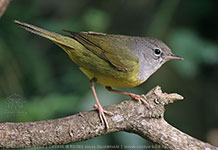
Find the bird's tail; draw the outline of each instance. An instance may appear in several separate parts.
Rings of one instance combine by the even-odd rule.
[[[74,49],[77,45],[78,47],[78,42],[75,40],[69,37],[65,36],[52,32],[46,30],[35,26],[15,20],[14,22],[26,30],[33,33],[48,39],[54,42],[60,46],[62,45],[63,46],[69,47]]]

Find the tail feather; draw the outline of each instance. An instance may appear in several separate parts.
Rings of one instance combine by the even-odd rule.
[[[52,32],[49,31],[35,26],[15,20],[14,21],[14,22],[26,30],[33,33],[48,39],[52,41],[57,44],[63,45],[71,48],[76,48],[74,47],[78,46],[78,42],[73,39],[69,37],[65,36]]]

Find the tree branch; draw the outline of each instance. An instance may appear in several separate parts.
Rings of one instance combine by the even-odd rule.
[[[109,124],[109,129],[105,129],[105,125],[100,122],[97,111],[82,112],[75,115],[59,119],[35,122],[17,123],[0,123],[0,148],[5,148],[37,147],[58,145],[87,140],[105,134],[120,131],[124,131],[137,134],[146,139],[154,142],[160,144],[163,148],[175,150],[176,149],[184,150],[191,149],[211,149],[218,150],[217,148],[209,144],[196,139],[180,131],[166,122],[163,117],[164,113],[164,105],[184,98],[177,94],[172,94],[162,93],[161,88],[158,86],[145,95],[140,96],[147,102],[146,105],[132,100],[120,102],[120,104],[104,107],[104,109],[113,113],[113,116],[106,116]]]
[[[6,9],[10,1],[11,0],[0,0],[0,19]]]

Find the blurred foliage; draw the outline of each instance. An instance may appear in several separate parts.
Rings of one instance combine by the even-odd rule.
[[[200,71],[201,67],[201,64],[210,65],[214,65],[218,63],[218,45],[210,41],[206,40],[204,40],[201,38],[193,31],[185,29],[177,29],[176,31],[171,33],[170,40],[169,39],[172,49],[176,48],[175,49],[176,54],[183,56],[188,55],[184,58],[188,60],[185,61],[181,64],[176,63],[175,66],[177,68],[181,68],[177,71],[181,72],[181,75],[185,75],[188,77],[193,77],[197,75]]]
[[[76,0],[72,1],[68,0],[46,0],[42,1],[34,0],[21,0],[17,1],[13,0],[10,4],[6,12],[0,20],[0,118],[1,122],[12,121],[33,121],[63,117],[82,111],[90,110],[95,102],[93,97],[89,88],[89,81],[70,60],[67,55],[54,44],[47,40],[29,33],[20,28],[12,22],[15,19],[30,23],[55,32],[62,33],[61,30],[64,29],[75,31],[92,31],[139,36],[151,36],[156,37],[166,42],[175,54],[184,57],[184,61],[176,62],[173,61],[166,64],[146,82],[138,87],[124,90],[139,93],[145,93],[154,86],[161,85],[164,91],[171,92],[177,92],[181,94],[185,97],[184,101],[167,106],[166,119],[172,124],[183,131],[193,136],[205,141],[210,140],[206,135],[214,135],[218,127],[218,48],[218,14],[217,9],[218,1],[210,0],[194,0],[190,1],[186,0],[152,0],[154,1],[142,0],[135,1],[129,0],[119,0],[115,1],[101,0]],[[150,144],[138,136],[126,133],[114,133],[76,144],[85,145],[103,145],[107,144],[116,145],[141,145]],[[97,91],[102,105],[117,103],[121,100],[126,99],[126,97],[107,92],[102,85],[97,85]]]

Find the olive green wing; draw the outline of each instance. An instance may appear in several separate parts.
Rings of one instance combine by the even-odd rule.
[[[66,32],[70,33],[74,39],[81,43],[84,46],[99,57],[103,59],[108,62],[118,70],[121,71],[131,71],[134,66],[138,63],[138,61],[137,57],[132,54],[130,48],[129,44],[130,44],[129,38],[127,36],[115,35],[110,35],[101,33],[91,32],[80,32],[80,33],[63,30]]]

